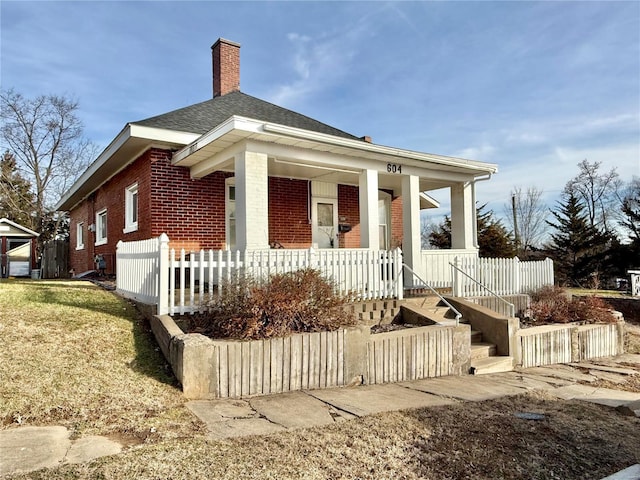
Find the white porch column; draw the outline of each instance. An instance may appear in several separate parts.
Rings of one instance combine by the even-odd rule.
[[[244,151],[235,155],[236,233],[236,249],[241,250],[255,250],[269,247],[268,218],[268,171],[267,154]]]
[[[473,196],[474,182],[454,184],[451,188],[451,225],[452,249],[470,249],[476,247],[476,210],[473,202],[474,194]]]
[[[421,242],[419,186],[419,176],[407,175],[402,177],[402,198],[403,220],[403,258],[404,262],[419,275],[423,275],[421,259]],[[414,282],[414,276],[405,271],[404,281],[406,286],[411,286]]]
[[[368,248],[374,250],[379,250],[378,188],[378,171],[366,169],[359,175],[359,204],[360,222],[361,248]]]

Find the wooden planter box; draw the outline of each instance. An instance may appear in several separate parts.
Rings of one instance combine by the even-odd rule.
[[[215,341],[199,334],[184,334],[169,315],[156,315],[151,320],[152,330],[164,354],[182,385],[185,396],[192,399],[223,398],[237,398],[298,390],[338,387],[353,384],[367,384],[403,381],[437,376],[467,374],[470,364],[470,325],[450,326],[428,326],[383,333],[371,334],[368,326],[357,327],[328,332],[297,334],[282,338],[248,341]]]
[[[618,355],[624,353],[624,321],[610,324],[596,324],[578,325],[574,324],[562,325],[548,325],[522,329],[517,332],[518,348],[518,362],[523,368],[553,364],[577,362],[594,358]]]

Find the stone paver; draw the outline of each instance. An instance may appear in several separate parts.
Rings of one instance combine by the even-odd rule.
[[[640,480],[640,464],[636,464],[627,468],[612,475],[606,477],[600,480]]]
[[[490,376],[491,378],[502,383],[529,390],[549,390],[557,387],[557,385],[548,381],[548,378],[525,374],[520,372],[504,372]],[[569,384],[569,382],[561,381],[562,385]]]
[[[638,374],[638,371],[634,369],[621,367],[616,366],[604,365],[597,363],[579,362],[581,363],[570,363],[569,365],[580,368],[584,368],[594,370],[620,374],[623,375],[634,375]]]
[[[63,462],[72,464],[77,463],[84,463],[102,457],[117,454],[122,451],[122,445],[107,438],[100,436],[84,436],[73,442]]]
[[[5,475],[11,473],[25,472],[38,469],[54,467],[62,461],[71,446],[68,429],[59,426],[47,427],[32,427],[28,426],[0,431],[0,475]]]
[[[567,385],[569,386],[560,387],[550,392],[556,396],[568,400],[572,399],[591,402],[612,407],[616,407],[630,403],[640,399],[640,393],[609,389],[592,387],[587,385]]]
[[[271,422],[264,418],[240,418],[242,419],[227,420],[208,425],[209,433],[209,438],[218,439],[238,437],[253,435],[266,435],[285,430],[283,426]]]
[[[291,392],[283,394],[252,398],[249,402],[254,410],[272,422],[279,424],[288,429],[295,428],[300,428],[332,424],[334,420],[329,406],[323,402],[303,392]]]
[[[511,395],[515,395],[527,392],[527,388],[515,386],[507,382],[501,382],[491,376],[476,377],[474,376],[454,377],[443,377],[414,381],[400,384],[406,387],[444,397],[449,397],[469,401],[481,401]]]
[[[597,380],[594,376],[582,373],[570,367],[566,368],[566,366],[558,365],[550,365],[552,366],[538,367],[533,367],[523,370],[524,372],[546,376],[551,376],[572,382],[593,382]]]
[[[26,426],[0,431],[0,476],[10,474],[27,472],[44,468],[52,468],[64,463],[84,463],[104,456],[116,454],[122,452],[122,446],[118,443],[101,436],[90,436],[82,437],[74,441],[70,441],[70,433],[65,427],[59,426],[40,427],[32,426]]]
[[[308,391],[309,394],[339,409],[360,417],[367,415],[381,412],[441,405],[456,403],[453,400],[424,393],[396,384],[387,384],[383,385],[375,385],[347,388]]]

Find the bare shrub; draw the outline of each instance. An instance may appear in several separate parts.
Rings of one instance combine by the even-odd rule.
[[[222,294],[208,304],[204,313],[198,314],[187,320],[186,328],[190,331],[204,334],[212,338],[259,339],[286,336],[293,333],[328,331],[355,324],[355,318],[344,309],[347,299],[335,294],[333,284],[321,276],[319,270],[305,269],[298,271],[273,275],[263,282],[251,277],[239,277],[222,285]]]
[[[547,286],[531,293],[531,304],[529,317],[523,320],[524,326],[531,326],[556,323],[568,323],[572,322],[591,323],[612,323],[616,321],[612,313],[612,308],[601,298],[595,296],[573,297],[560,287],[551,287]]]

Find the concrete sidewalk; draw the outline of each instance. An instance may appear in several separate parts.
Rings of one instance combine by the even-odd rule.
[[[556,365],[481,376],[444,377],[392,384],[337,388],[322,390],[299,391],[239,400],[232,399],[188,402],[186,406],[207,425],[209,438],[216,439],[265,434],[292,429],[326,425],[380,412],[486,400],[542,389],[560,398],[592,402],[616,408],[623,414],[640,416],[640,393],[595,387],[590,384],[599,379],[621,384],[630,375],[640,375],[640,355],[627,355],[569,365]],[[65,427],[19,427],[0,431],[0,476],[12,473],[25,472],[67,463],[83,463],[102,456],[118,454],[123,446],[104,437],[85,437],[72,441]]]

